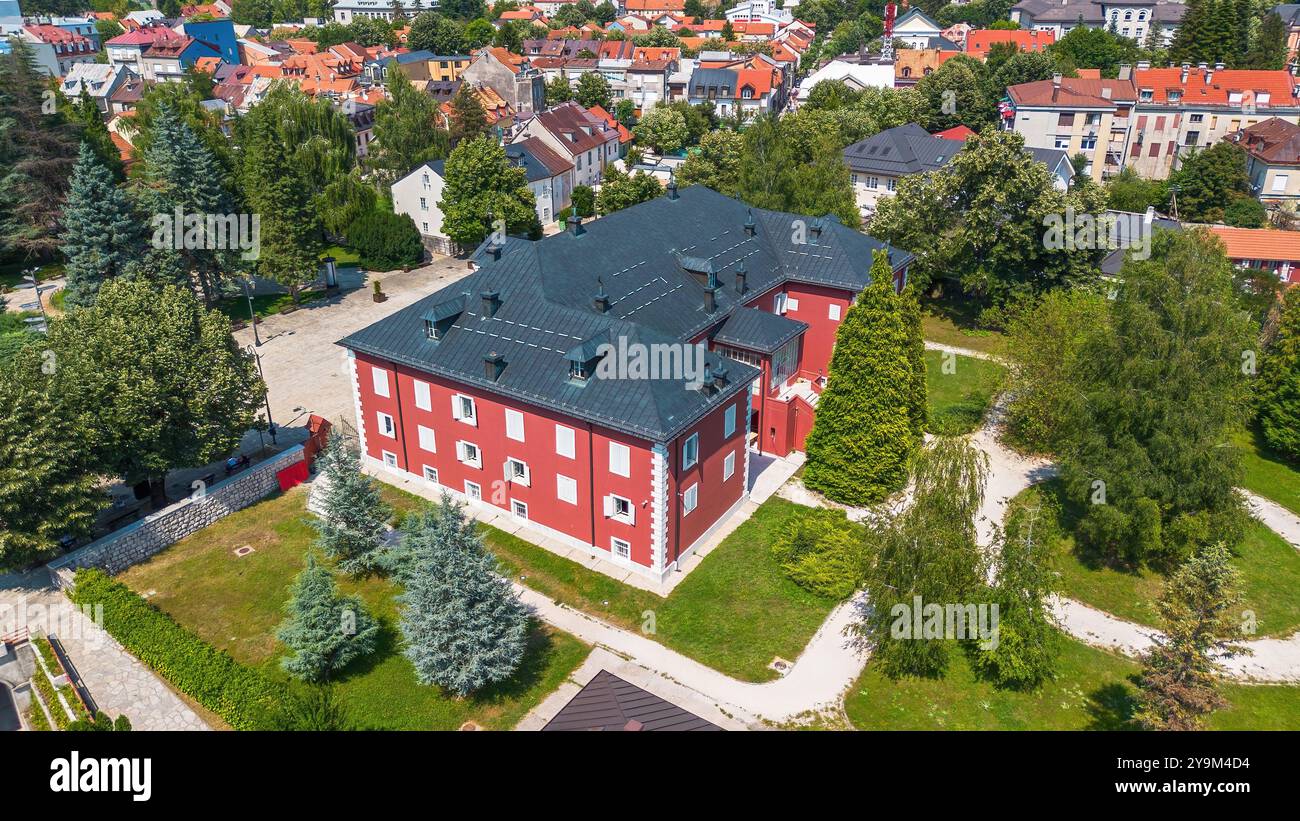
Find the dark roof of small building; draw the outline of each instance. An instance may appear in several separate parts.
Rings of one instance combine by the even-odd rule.
[[[1024,149],[1029,153],[1037,160],[1047,166],[1049,170],[1054,172],[1060,166],[1063,161],[1069,163],[1069,155],[1067,151],[1053,148],[1027,147]]]
[[[602,669],[542,729],[548,731],[721,731],[719,727]]]
[[[793,281],[840,288],[855,294],[869,283],[873,251],[887,250],[895,271],[911,262],[911,256],[829,218],[812,218],[754,208],[701,186],[683,188],[676,199],[665,196],[616,212],[584,226],[579,236],[569,231],[534,242],[510,237],[495,260],[484,243],[472,257],[482,266],[473,274],[339,341],[345,347],[655,441],[667,441],[748,385],[759,373],[748,366],[707,353],[705,362],[712,371],[724,366],[728,372],[725,386],[715,394],[687,388],[682,379],[592,379],[576,384],[569,377],[566,353],[598,337],[631,343],[681,345],[719,328],[744,302],[783,283]],[[425,337],[422,315],[432,307],[467,292],[467,307],[438,341]],[[683,268],[682,258],[707,259],[717,276],[716,309],[706,311],[707,275]],[[494,380],[485,375],[484,356],[501,353],[507,365]],[[490,319],[481,311],[480,293],[497,291],[501,302]],[[808,243],[797,244],[792,222],[805,221]],[[746,271],[744,294],[738,293],[737,264],[743,261]],[[602,314],[593,303],[598,292],[606,295],[610,308]]]
[[[730,96],[735,90],[737,86],[737,72],[731,69],[715,68],[697,68],[692,74],[689,84],[688,91],[693,95],[697,93],[696,89],[702,87],[706,90],[711,89],[726,89],[723,96]]]
[[[746,306],[735,309],[723,325],[713,337],[714,341],[725,345],[736,346],[764,353],[773,353],[783,345],[796,337],[809,327],[806,323],[798,321],[776,314]]]
[[[931,171],[945,166],[964,146],[964,141],[935,137],[916,124],[910,123],[881,132],[844,148],[844,158],[850,169],[856,172],[879,173],[891,176],[900,176]]]
[[[1112,233],[1117,242],[1118,248],[1109,252],[1103,259],[1099,268],[1104,276],[1118,276],[1124,264],[1129,248],[1150,237],[1150,232],[1156,229],[1171,230],[1181,230],[1182,226],[1179,221],[1156,215],[1153,208],[1146,214],[1113,210],[1105,211],[1103,218],[1114,218]],[[1137,221],[1142,221],[1147,228],[1137,229]],[[1134,235],[1135,229],[1146,233]]]
[[[1300,4],[1281,4],[1272,7],[1271,12],[1278,15],[1283,21],[1292,25],[1300,25]]]
[[[508,160],[515,166],[524,168],[529,182],[552,178],[573,167],[571,163],[561,157],[552,150],[539,138],[533,137],[514,144],[507,144],[504,148]]]

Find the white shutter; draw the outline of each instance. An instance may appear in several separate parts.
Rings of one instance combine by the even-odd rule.
[[[422,425],[417,427],[420,448],[431,453],[436,453],[436,445],[435,434],[433,430]]]
[[[377,367],[371,367],[372,379],[374,391],[378,396],[385,397],[390,397],[388,376],[387,372]]]
[[[468,460],[465,453],[465,443],[459,440],[456,444],[456,454],[458,461],[464,462]]]
[[[603,503],[604,515],[610,518],[613,514],[613,500],[611,496],[607,495],[603,497]]]
[[[627,524],[631,525],[635,525],[635,506],[629,502],[628,511],[626,520]]]
[[[507,482],[511,481],[512,478],[511,463],[508,458],[503,464],[503,469],[504,477]]]
[[[505,409],[506,433],[507,437],[513,440],[521,442],[525,442],[524,425],[524,418],[522,413],[516,410],[510,409]]]
[[[458,420],[462,420],[461,411],[460,394],[454,394],[451,398],[453,419]]]
[[[609,450],[609,468],[610,472],[620,476],[626,477],[630,477],[630,451],[627,446],[616,442],[611,442]]]
[[[430,385],[420,380],[414,380],[415,403],[417,408],[427,411],[431,410],[431,404]]]
[[[562,425],[556,424],[556,451],[558,455],[570,458],[575,458],[575,434],[573,429]]]
[[[787,311],[797,311],[799,308],[799,301],[795,298],[791,298],[787,296],[785,302],[785,309],[783,313]]]

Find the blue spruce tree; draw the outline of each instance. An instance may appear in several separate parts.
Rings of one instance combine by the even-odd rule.
[[[292,599],[287,606],[289,615],[278,631],[278,637],[293,653],[282,660],[282,668],[296,678],[311,682],[321,682],[353,661],[371,653],[375,649],[379,628],[358,597],[339,596],[333,575],[328,568],[318,565],[313,555],[309,553],[306,567],[296,580]]]
[[[61,249],[66,258],[67,295],[66,304],[70,307],[82,307],[92,305],[102,283],[127,272],[133,259],[141,253],[144,237],[129,196],[116,186],[109,170],[100,161],[90,146],[83,141],[73,173],[67,202],[62,217],[64,243]]]

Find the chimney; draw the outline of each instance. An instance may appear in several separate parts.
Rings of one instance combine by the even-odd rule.
[[[701,382],[699,386],[699,390],[706,395],[712,395],[716,390],[715,379],[710,365],[705,363]]]
[[[1148,70],[1151,68],[1151,64],[1149,60],[1141,60],[1137,62],[1136,67],[1137,70]]]
[[[503,246],[494,240],[486,247],[486,252],[493,261],[499,260],[503,250]]]
[[[593,301],[593,305],[598,312],[603,314],[608,312],[610,305],[610,301],[603,287],[603,280],[598,276],[598,289]]]
[[[744,224],[744,231],[747,236],[754,236],[756,231],[756,224],[752,213],[752,209],[747,209],[747,218]]]
[[[482,305],[482,313],[485,318],[493,318],[500,305],[500,296],[498,291],[481,291]]]
[[[484,356],[484,369],[486,378],[491,381],[495,382],[500,376],[503,371],[506,364],[504,358],[498,353],[494,351]]]
[[[675,181],[675,177],[671,176],[666,187],[667,196],[669,200],[676,200],[679,198],[677,186]]]
[[[1186,84],[1190,70],[1190,63],[1185,62],[1181,65],[1180,84]]]
[[[1216,63],[1213,69],[1206,69],[1204,77],[1204,81],[1207,86],[1211,85],[1215,72],[1223,69],[1223,63]]]
[[[712,371],[713,383],[715,388],[720,389],[726,385],[727,381],[727,369],[724,365],[720,364]]]
[[[706,288],[704,294],[704,306],[707,314],[712,314],[716,312],[717,308],[717,291],[720,289],[713,283],[711,286]]]
[[[1117,80],[1122,81],[1127,81],[1131,79],[1132,75],[1132,66],[1128,64],[1122,63],[1118,66]]]
[[[746,292],[747,277],[747,273],[743,258],[736,263],[736,281],[735,285],[737,293],[742,295]]]
[[[1054,73],[1052,77],[1052,82],[1054,87],[1060,87],[1063,75],[1060,73]]]
[[[582,219],[575,213],[571,213],[567,220],[568,232],[575,237],[583,235],[586,231],[582,226]]]

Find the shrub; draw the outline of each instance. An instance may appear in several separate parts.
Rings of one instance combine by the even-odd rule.
[[[238,731],[271,728],[274,706],[284,699],[284,687],[255,670],[241,665],[226,653],[203,641],[121,583],[98,570],[84,568],[77,571],[72,600],[79,605],[103,605],[103,628],[141,661],[180,690],[220,716]]]
[[[372,270],[386,271],[406,266],[416,266],[423,260],[424,250],[419,232],[410,216],[379,210],[374,210],[361,215],[347,228],[347,244],[359,253],[364,266]]]
[[[838,511],[823,509],[810,509],[793,515],[771,549],[773,557],[788,577],[798,585],[816,594],[839,599],[848,598],[863,582],[865,562],[865,543],[860,528],[850,522]]]

